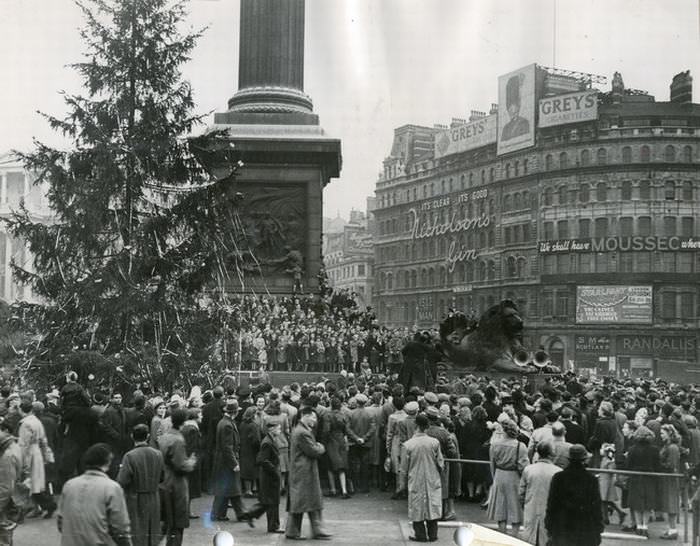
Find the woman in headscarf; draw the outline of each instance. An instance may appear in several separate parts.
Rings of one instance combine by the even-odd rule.
[[[631,526],[622,530],[630,531],[634,530],[639,535],[648,536],[647,525],[649,513],[655,506],[657,493],[656,477],[632,475],[627,481],[628,493],[628,499],[633,521]],[[626,460],[626,469],[643,472],[659,472],[659,449],[654,445],[655,435],[650,429],[642,425],[637,428],[633,436],[633,443],[629,450]]]
[[[255,496],[257,473],[256,460],[261,440],[261,428],[255,421],[257,407],[251,406],[245,410],[239,429],[240,441],[240,477],[242,481],[244,496],[250,498]]]
[[[679,479],[675,478],[664,478],[660,480],[660,511],[666,512],[668,529],[660,538],[671,540],[676,540],[678,537],[678,532],[676,526],[677,515],[679,511],[680,488]],[[674,426],[670,424],[661,425],[660,434],[663,445],[660,451],[660,463],[662,472],[673,473],[680,473],[680,435]]]
[[[519,527],[523,519],[523,512],[519,497],[519,488],[520,476],[523,470],[529,463],[527,452],[527,446],[518,440],[519,430],[515,422],[509,419],[503,419],[500,424],[504,433],[501,438],[492,438],[490,449],[490,459],[493,478],[487,515],[493,521],[497,521],[500,532],[505,532],[507,524],[512,524],[513,535],[517,535]]]

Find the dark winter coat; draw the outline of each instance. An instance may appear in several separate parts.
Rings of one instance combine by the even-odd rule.
[[[545,525],[550,537],[550,546],[598,546],[601,542],[601,534],[604,529],[602,516],[600,490],[597,479],[580,464],[573,462],[566,469],[554,475],[552,479],[547,505]]]
[[[267,505],[278,505],[280,501],[280,493],[281,479],[279,449],[273,436],[269,434],[262,439],[256,461],[258,468],[259,475],[258,498],[259,503]]]
[[[291,438],[291,450],[289,480],[288,513],[302,513],[322,510],[323,506],[322,496],[318,466],[318,460],[325,452],[324,446],[316,441],[312,431],[307,426],[300,422],[293,430]]]
[[[232,497],[241,495],[240,471],[234,471],[235,467],[239,466],[240,438],[235,422],[225,415],[218,423],[216,433],[216,445],[214,457],[213,480],[213,492],[215,496]]]
[[[186,452],[186,446],[184,438],[179,430],[171,429],[161,437],[159,442],[160,450],[163,455],[165,469],[163,482],[161,487],[162,501],[162,517],[168,529],[180,529],[189,527],[189,490],[187,478],[187,474],[192,471],[192,466],[188,460]]]

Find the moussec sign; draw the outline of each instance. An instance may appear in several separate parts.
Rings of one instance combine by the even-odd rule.
[[[598,116],[597,105],[597,91],[585,91],[570,94],[560,95],[544,98],[539,101],[539,127],[549,127],[558,125],[575,123],[587,121],[596,120]]]
[[[448,130],[442,132],[435,137],[435,158],[439,158],[445,156],[465,151],[496,142],[497,124],[497,115],[493,114],[463,125],[456,126]]]

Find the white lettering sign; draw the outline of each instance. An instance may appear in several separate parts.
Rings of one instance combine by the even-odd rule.
[[[598,118],[597,105],[597,91],[587,91],[544,98],[539,101],[539,127],[546,127],[594,120]]]

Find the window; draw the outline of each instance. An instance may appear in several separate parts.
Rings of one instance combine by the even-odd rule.
[[[552,170],[553,166],[553,157],[551,154],[547,154],[545,158],[545,169],[548,170]]]
[[[495,170],[492,166],[489,171],[489,179],[490,181],[494,181],[495,177]]]
[[[521,210],[522,208],[521,195],[519,192],[516,192],[513,197],[513,202],[514,210]],[[550,201],[551,199],[551,194],[550,196]]]
[[[561,220],[557,222],[557,237],[560,239],[568,239],[569,237],[568,220]]]
[[[454,188],[453,185],[453,178],[450,178],[449,181],[449,192],[452,192]]]
[[[681,236],[686,237],[694,237],[694,217],[681,217]]]
[[[595,255],[595,273],[603,273],[608,272],[608,254],[604,252],[600,252]]]
[[[684,201],[693,201],[693,186],[691,181],[683,181],[682,185],[681,194],[681,199]]]
[[[506,163],[505,168],[505,176],[506,178],[510,178],[510,167],[511,169],[510,163]]]
[[[667,162],[675,162],[676,160],[676,151],[675,147],[671,145],[667,145],[664,150],[664,160]]]
[[[590,233],[591,219],[579,219],[578,228],[578,238],[590,238]]]
[[[546,317],[550,317],[554,315],[554,294],[552,290],[547,290],[543,292],[543,296],[542,301],[543,301],[542,312],[542,316]]]
[[[542,262],[542,268],[543,274],[553,274],[555,269],[556,259],[556,255],[544,255]]]
[[[694,312],[695,304],[694,306],[695,294],[692,292],[685,292],[680,294],[680,299],[681,303],[680,308],[680,319],[694,319]]]
[[[481,281],[486,279],[486,265],[485,261],[480,261],[477,266],[476,277],[475,281]]]
[[[517,261],[517,269],[516,273],[517,277],[521,279],[525,277],[527,273],[527,263],[525,258],[524,257],[520,257]]]
[[[583,203],[587,203],[590,199],[590,189],[588,184],[584,183],[580,185],[579,192],[579,201]]]
[[[516,160],[514,163],[514,176],[519,176],[519,165],[520,165],[519,161]]]
[[[608,217],[595,218],[595,237],[597,238],[606,237],[608,234]]]
[[[665,216],[663,219],[663,227],[665,236],[676,236],[676,217],[672,216]]]
[[[509,277],[516,277],[517,272],[516,265],[516,259],[512,256],[511,256],[507,258],[506,263],[506,276]]]
[[[491,248],[495,247],[495,230],[491,228],[488,232],[488,247]]]
[[[547,187],[544,191],[544,206],[548,206],[552,205],[553,201],[552,197],[553,193],[553,189],[551,187]]]
[[[530,228],[529,224],[523,224],[522,227],[522,239],[525,243],[530,241]]]
[[[620,272],[628,273],[634,271],[634,254],[630,252],[622,252],[620,258]]]
[[[623,200],[627,201],[632,199],[632,185],[631,181],[623,181],[621,188],[621,200]]]
[[[667,319],[672,319],[676,318],[676,294],[673,292],[665,292],[661,294],[661,314],[662,318]]]
[[[511,227],[504,227],[504,243],[507,245],[511,243],[512,242],[511,233]]]
[[[528,172],[528,159],[524,159],[523,162],[523,174],[527,174]]]
[[[640,161],[643,162],[649,162],[650,160],[650,149],[647,145],[643,145],[640,149]]]
[[[569,311],[569,296],[568,292],[559,290],[557,293],[557,299],[556,316],[563,318],[568,317]]]
[[[511,206],[511,197],[509,194],[504,196],[503,201],[503,212],[507,212],[510,210]]]
[[[586,149],[585,149],[581,151],[580,161],[582,166],[586,166],[590,164],[590,151]]]
[[[358,276],[364,276],[365,274],[365,265],[363,264],[359,264],[358,267]]]
[[[684,146],[683,150],[682,161],[685,163],[692,163],[692,147],[688,145]]]
[[[632,154],[631,147],[629,146],[625,146],[622,150],[622,162],[626,164],[628,164],[632,162]]]
[[[554,223],[550,221],[543,223],[544,233],[544,239],[546,240],[550,240],[554,239]]]
[[[642,180],[639,184],[639,198],[643,200],[649,200],[651,197],[651,184],[649,180]]]
[[[599,182],[596,187],[596,200],[599,202],[603,202],[607,200],[607,187],[606,183],[602,182]]]
[[[431,182],[430,187],[430,195],[432,198],[435,194],[435,184]]]
[[[571,255],[565,253],[556,255],[557,259],[556,270],[557,274],[569,274],[570,272]]]
[[[634,254],[635,266],[635,272],[651,272],[651,252],[639,252]]]
[[[579,273],[591,273],[592,254],[590,253],[583,253],[579,255]]]
[[[463,174],[461,175],[460,184],[461,190],[464,190],[466,186],[465,181],[465,175]]]
[[[597,151],[597,164],[601,165],[605,165],[607,162],[607,150],[604,148],[599,148]]]
[[[423,188],[423,198],[427,198],[428,196],[428,190],[427,185],[424,185]]]
[[[521,241],[521,228],[519,225],[515,225],[512,229],[513,235],[513,242],[517,242],[516,243]]]
[[[619,232],[621,237],[631,237],[633,234],[633,217],[621,217],[619,220]]]
[[[473,172],[470,172],[469,175],[469,184],[468,182],[470,189],[473,185]]]
[[[558,203],[561,205],[565,205],[567,202],[567,194],[566,187],[561,185],[558,189]]]
[[[568,168],[568,154],[565,152],[561,152],[559,155],[559,167],[562,169]]]
[[[665,200],[675,200],[676,196],[676,190],[674,181],[666,181],[664,185],[664,196]]]
[[[679,252],[677,258],[677,273],[692,273],[693,261],[693,254],[686,252]]]
[[[638,217],[638,235],[643,236],[647,236],[651,235],[651,217],[646,216]]]

